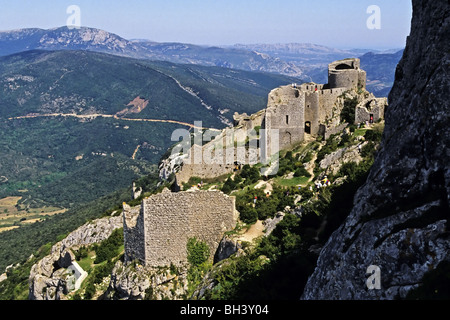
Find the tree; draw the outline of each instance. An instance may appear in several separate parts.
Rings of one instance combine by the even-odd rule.
[[[239,206],[238,210],[240,214],[240,219],[244,222],[248,224],[252,224],[256,222],[258,218],[258,213],[255,208],[251,207],[253,206],[244,205],[243,206]]]
[[[187,243],[187,259],[189,263],[193,266],[199,266],[208,260],[210,254],[210,250],[206,242],[199,240],[198,239],[194,237],[195,238],[190,238]]]
[[[243,166],[241,174],[240,174],[242,178],[246,179],[245,184],[247,185],[257,182],[260,178],[260,174],[259,170],[255,167],[254,166],[252,167],[249,165],[247,164]]]
[[[95,248],[96,256],[95,263],[97,264],[110,259],[114,258],[117,254],[118,248],[124,243],[123,232],[123,228],[115,229],[112,233],[109,238],[101,242],[99,246]]]
[[[300,167],[296,169],[294,173],[294,177],[303,177],[301,176],[307,177],[311,177],[311,174],[304,168],[306,167],[301,166]]]
[[[351,99],[345,99],[343,109],[342,109],[340,117],[341,117],[341,122],[346,122],[352,125],[355,121],[355,115],[356,107],[358,103],[358,99],[359,98],[355,97]]]
[[[232,190],[236,189],[236,184],[230,176],[225,182],[221,190],[223,192],[227,194],[231,193]]]

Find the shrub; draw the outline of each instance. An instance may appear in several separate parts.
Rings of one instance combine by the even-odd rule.
[[[240,214],[240,219],[244,222],[248,224],[252,224],[256,222],[258,218],[258,213],[254,207],[246,205],[243,205],[238,207],[238,210]]]
[[[380,142],[382,138],[382,132],[377,130],[367,130],[364,136],[365,139],[367,140],[376,142]]]
[[[346,122],[350,124],[353,124],[355,120],[355,112],[358,101],[357,97],[355,97],[351,99],[346,99],[344,102],[344,106],[340,114],[341,122]]]
[[[242,178],[246,179],[245,184],[246,185],[248,185],[256,182],[261,178],[259,170],[255,167],[253,166],[252,168],[250,165],[246,164],[247,165],[244,165],[240,174],[241,178]]]
[[[375,149],[375,143],[371,141],[370,142],[363,146],[361,150],[361,156],[364,158],[369,158],[374,156],[376,150]]]
[[[89,300],[92,299],[95,294],[96,291],[95,286],[93,282],[89,282],[89,283],[86,287],[84,294],[84,298],[85,300]]]
[[[221,191],[227,194],[231,193],[231,191],[235,190],[237,186],[237,185],[234,180],[230,177],[229,177],[224,184],[221,189]]]
[[[76,261],[80,261],[82,259],[87,257],[88,255],[89,249],[84,246],[83,245],[80,249],[75,252],[75,257]]]
[[[112,233],[109,238],[101,242],[101,244],[95,247],[96,257],[94,263],[97,264],[110,259],[114,258],[118,253],[119,247],[123,245],[124,241],[123,232],[123,228],[118,228],[120,229],[115,229]]]
[[[310,162],[313,158],[313,153],[310,151],[303,157],[302,162],[305,163]]]
[[[189,263],[193,266],[199,266],[208,260],[210,253],[210,251],[208,245],[203,241],[198,240],[194,237],[189,239],[187,245],[187,259]]]
[[[301,166],[295,170],[294,177],[303,177],[301,176],[307,177],[311,177],[311,174],[302,166]]]
[[[259,202],[256,208],[257,216],[258,219],[263,220],[273,217],[276,212],[278,211],[277,208],[279,203],[278,199],[272,196],[269,200]]]

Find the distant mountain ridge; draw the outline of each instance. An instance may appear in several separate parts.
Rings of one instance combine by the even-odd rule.
[[[23,29],[0,32],[0,55],[7,55],[25,51],[37,49],[54,50],[88,50],[121,54],[129,56],[133,55],[137,56],[138,48],[133,43],[114,34],[99,29],[91,28],[70,29],[66,27],[60,27],[46,30],[35,28]]]
[[[178,63],[197,64],[211,66],[217,66],[245,70],[278,73],[291,76],[303,76],[304,72],[298,66],[267,55],[262,55],[256,52],[240,49],[212,47],[204,47],[196,45],[177,43],[158,43],[143,40],[135,41],[127,40],[115,34],[99,29],[84,27],[77,29],[68,29],[66,26],[47,30],[41,29],[25,29],[0,32],[0,55],[7,55],[35,49],[50,50],[88,50],[135,58],[167,61]]]
[[[185,43],[167,42],[161,43],[143,39],[127,40],[113,33],[94,28],[84,27],[77,29],[69,29],[65,26],[46,30],[35,28],[23,29],[0,32],[0,56],[8,55],[25,51],[38,49],[43,50],[86,50],[140,59],[166,61],[175,63],[214,66],[249,71],[268,72],[303,78],[322,83],[324,79],[317,79],[317,75],[332,61],[352,57],[358,57],[370,53],[378,56],[377,65],[382,58],[390,59],[389,55],[401,50],[391,50],[383,52],[366,49],[352,49],[346,50],[333,48],[322,45],[307,43],[251,44],[238,44],[231,46],[204,46]],[[395,65],[390,65],[391,71],[395,70]],[[381,77],[386,77],[385,73]],[[381,80],[377,78],[373,80]]]

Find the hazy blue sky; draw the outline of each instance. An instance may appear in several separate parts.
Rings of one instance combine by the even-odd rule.
[[[0,31],[29,27],[52,28],[65,25],[69,16],[66,12],[68,5],[78,5],[81,10],[81,25],[103,29],[117,34],[127,39],[140,38],[163,42],[173,41],[198,44],[225,45],[239,43],[313,43],[342,48],[399,48],[405,45],[406,36],[409,34],[412,11],[410,0],[314,0],[288,0],[280,1],[258,0],[164,0],[69,0],[0,0]],[[366,10],[371,4],[380,7],[381,29],[370,30],[365,23],[371,15]]]

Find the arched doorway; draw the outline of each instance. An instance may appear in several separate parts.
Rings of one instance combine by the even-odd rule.
[[[311,123],[312,122],[309,121],[305,122],[305,127],[304,132],[307,134],[311,134]]]

